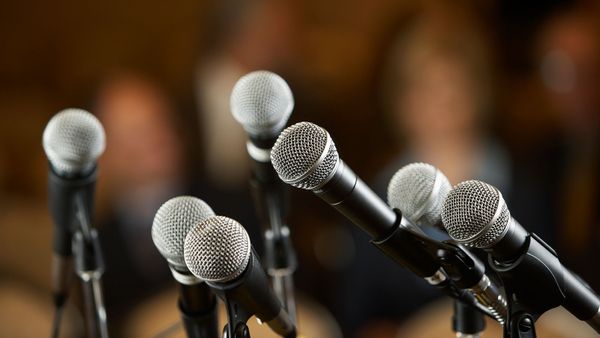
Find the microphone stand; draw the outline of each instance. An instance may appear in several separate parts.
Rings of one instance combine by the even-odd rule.
[[[228,317],[228,321],[223,330],[223,338],[250,338],[250,331],[246,323],[251,316],[251,314],[247,313],[242,306],[233,300],[228,297],[224,297],[224,302],[226,309]]]
[[[532,337],[536,336],[534,323],[542,314],[551,309],[562,305],[573,314],[581,320],[582,313],[589,312],[589,304],[577,304],[576,300],[581,302],[597,297],[591,289],[582,282],[578,285],[574,280],[578,277],[571,273],[561,264],[555,251],[533,232],[526,237],[525,247],[517,259],[502,261],[495,260],[492,255],[488,253],[488,264],[503,279],[509,304],[508,318],[504,331],[505,337],[511,338]],[[600,325],[594,317],[586,322],[599,333]]]
[[[401,217],[398,217],[399,226],[386,238],[372,242],[378,249],[403,266],[408,266],[404,263],[404,257],[415,254],[406,248],[421,247],[427,252],[429,256],[438,262],[443,271],[441,275],[437,273],[430,277],[426,277],[427,280],[453,298],[460,300],[476,308],[501,323],[505,322],[502,314],[507,310],[502,308],[502,304],[495,304],[496,287],[485,274],[485,265],[470,252],[451,242],[444,241],[440,242],[410,228],[402,223]],[[479,287],[480,282],[485,282],[481,292],[474,294],[465,289],[475,286]],[[483,305],[487,303],[491,304],[491,308]]]
[[[507,286],[506,290],[509,308],[507,321],[503,328],[503,338],[536,338],[535,321],[539,318],[541,314],[535,314],[530,312],[520,301],[517,295]]]
[[[483,314],[472,305],[459,300],[455,299],[453,308],[454,312],[452,319],[452,327],[455,332],[457,338],[480,338],[485,328],[485,323]]]
[[[84,299],[84,311],[86,319],[86,326],[89,338],[108,338],[107,319],[103,296],[103,292],[101,284],[101,277],[105,270],[104,261],[98,237],[97,231],[91,227],[88,210],[86,210],[84,201],[81,194],[77,194],[75,198],[76,216],[79,222],[80,228],[75,231],[72,244],[75,261],[75,270],[81,282]]]
[[[285,211],[285,202],[287,198],[286,188],[277,175],[270,162],[267,156],[264,161],[254,160],[250,184],[252,195],[261,223],[264,241],[264,255],[263,260],[265,269],[271,278],[273,290],[296,325],[296,306],[294,292],[293,274],[297,267],[297,258],[290,239],[290,230],[283,222]]]

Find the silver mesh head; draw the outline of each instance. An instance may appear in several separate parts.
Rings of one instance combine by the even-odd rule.
[[[234,279],[243,273],[247,266],[251,255],[251,245],[249,237],[245,229],[236,221],[227,217],[219,216],[213,216],[198,224],[191,229],[185,239],[184,251],[185,261],[189,269],[196,277],[209,282],[226,282]]]
[[[76,174],[84,171],[94,165],[100,155],[104,152],[105,146],[105,133],[101,124],[97,118],[85,110],[72,108],[63,110],[55,115],[48,123],[43,134],[43,147],[48,159],[56,171],[67,174]]]
[[[451,189],[450,183],[444,174],[432,165],[424,163],[413,163],[400,168],[389,182],[387,194],[388,198],[388,204],[393,208],[399,209],[405,217],[415,225],[422,225],[431,226],[439,224],[441,217],[441,211],[443,203],[448,193]]]
[[[184,254],[184,243],[186,235],[192,227],[214,215],[213,210],[205,202],[198,198],[190,196],[180,196],[171,199],[164,203],[158,210],[155,216],[152,226],[152,238],[155,245],[158,250],[168,262],[177,267],[185,267]]]
[[[510,219],[510,213],[500,192],[491,185],[475,180],[461,182],[451,190],[442,208],[442,221],[449,235],[458,242],[480,248],[488,248],[501,239],[507,231]]]
[[[231,111],[234,117],[244,128],[249,133],[255,135],[265,135],[269,136],[277,134],[287,122],[294,106],[294,99],[291,91],[287,83],[278,75],[274,73],[266,71],[255,71],[241,77],[233,88],[230,100]]]
[[[307,122],[300,122],[289,127],[282,131],[271,151],[271,161],[275,170],[283,181],[295,187],[310,190],[316,190],[329,181],[334,173],[340,160],[334,143],[326,130],[314,124]]]

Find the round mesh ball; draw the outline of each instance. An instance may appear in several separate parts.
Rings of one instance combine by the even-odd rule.
[[[501,239],[509,224],[510,214],[500,192],[495,187],[480,181],[473,180],[460,183],[451,190],[442,208],[442,221],[449,235],[458,242],[480,248],[487,248]]]
[[[306,122],[300,122],[287,128],[281,133],[271,151],[271,161],[275,170],[283,181],[298,188],[309,190],[313,190],[317,189],[327,182],[331,177],[339,161],[339,156],[334,144],[326,130],[312,123]]]
[[[43,135],[43,147],[47,157],[52,165],[59,173],[76,174],[86,169],[94,164],[105,149],[105,133],[103,127],[97,118],[87,111],[81,109],[69,108],[61,111],[52,117],[45,129]]]
[[[271,136],[283,128],[290,116],[294,105],[294,99],[291,91],[287,83],[277,74],[267,71],[255,71],[241,77],[235,85],[230,98],[230,103],[231,111],[234,117],[244,128],[248,132],[255,135],[266,135]]]
[[[248,265],[251,253],[251,245],[249,237],[245,229],[236,221],[230,218],[222,216],[213,216],[194,226],[189,232],[185,239],[184,252],[185,262],[189,269],[196,277],[209,282],[226,282],[234,279],[241,275]]]
[[[158,210],[155,216],[152,226],[152,238],[155,245],[159,252],[172,264],[179,267],[185,267],[184,254],[184,244],[185,238],[190,229],[197,224],[214,215],[214,213],[210,206],[200,199],[192,196],[180,196],[171,199],[164,203]]]
[[[388,203],[391,207],[399,209],[406,218],[417,225],[424,225],[431,226],[439,224],[441,220],[441,211],[443,203],[447,195],[451,188],[451,186],[446,176],[430,164],[422,163],[413,163],[400,168],[389,182],[387,191]]]

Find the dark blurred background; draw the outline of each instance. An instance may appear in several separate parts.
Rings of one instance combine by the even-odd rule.
[[[244,132],[229,113],[229,95],[237,79],[251,70],[264,69],[278,73],[289,83],[297,102],[290,122],[311,121],[328,129],[343,159],[384,197],[386,184],[400,166],[415,161],[427,161],[444,171],[453,184],[475,177],[500,187],[515,218],[556,247],[564,262],[600,291],[600,277],[595,260],[600,242],[600,153],[598,135],[600,112],[600,11],[595,1],[389,1],[281,1],[263,0],[181,1],[173,2],[135,1],[7,2],[0,13],[0,333],[4,337],[42,337],[50,331],[51,309],[49,291],[52,224],[47,209],[47,164],[40,142],[47,120],[66,107],[81,107],[97,115],[107,131],[107,149],[100,161],[96,217],[108,263],[105,281],[109,323],[114,337],[151,336],[178,319],[167,265],[152,245],[150,234],[152,219],[161,203],[178,194],[193,194],[207,201],[217,213],[239,219],[260,243],[246,181],[249,175]],[[376,337],[438,337],[425,329],[439,324],[450,335],[449,312],[427,312],[440,296],[369,247],[366,237],[309,192],[293,190],[289,224],[301,264],[296,277],[303,312],[324,314],[307,318],[306,325],[322,326],[321,336]],[[560,335],[560,327],[577,326],[575,318],[560,313],[543,323],[555,337],[585,337],[586,331]],[[80,315],[73,305],[65,319],[65,337],[81,335]]]

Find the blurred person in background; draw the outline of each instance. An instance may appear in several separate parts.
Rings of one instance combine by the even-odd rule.
[[[260,255],[263,251],[263,235],[260,231],[254,202],[251,197],[249,182],[251,171],[251,164],[246,145],[248,135],[239,122],[233,118],[230,105],[230,97],[234,86],[241,77],[252,71],[267,70],[278,74],[291,85],[295,102],[305,93],[299,93],[293,85],[294,69],[301,65],[297,59],[298,36],[300,27],[298,5],[294,3],[269,0],[234,1],[228,0],[217,5],[210,42],[197,65],[195,75],[195,96],[199,112],[200,137],[203,148],[205,181],[209,181],[214,190],[218,190],[222,200],[217,201],[222,207],[214,211],[236,218],[248,230],[253,246]],[[294,275],[300,334],[318,337],[341,337],[340,330],[332,315],[320,304],[313,299],[315,292],[305,293],[301,290],[304,278],[313,281],[315,276],[305,271],[311,271],[302,252],[311,238],[300,238],[303,219],[288,217],[291,236],[299,255],[299,270]],[[290,120],[297,120],[296,114],[307,114],[294,108]],[[301,210],[303,204],[291,203],[290,209]]]
[[[50,291],[53,224],[48,207],[47,185],[49,168],[42,144],[42,134],[49,119],[59,110],[45,94],[39,93],[0,90],[0,337],[46,337],[50,335],[54,313],[53,303]],[[66,306],[62,315],[61,330],[61,338],[84,336],[81,313],[77,306],[78,295],[75,287],[71,294],[72,301]],[[4,81],[5,86],[10,81]]]
[[[200,112],[199,121],[202,132],[199,136],[204,147],[204,167],[207,176],[214,184],[222,189],[236,191],[242,189],[247,190],[250,173],[250,162],[246,148],[247,134],[233,117],[230,108],[230,96],[235,83],[244,75],[252,71],[265,70],[275,72],[287,80],[286,71],[294,53],[292,37],[297,26],[297,17],[292,3],[269,0],[260,0],[244,1],[227,0],[217,6],[215,16],[212,23],[211,37],[205,52],[197,66],[195,74],[195,90],[197,105]]]
[[[453,184],[469,179],[480,179],[496,186],[505,194],[511,189],[511,171],[509,159],[504,149],[488,132],[487,126],[493,108],[494,82],[492,61],[485,30],[467,9],[454,4],[450,7],[438,4],[418,8],[414,17],[393,43],[386,56],[387,62],[384,68],[382,94],[390,131],[400,145],[400,153],[382,172],[373,188],[386,200],[387,183],[398,169],[411,162],[426,162],[438,167]],[[343,324],[348,335],[359,337],[392,337],[401,323],[422,306],[440,296],[436,289],[378,252],[368,241],[367,237],[357,231],[355,237],[357,251],[355,261],[351,266],[342,297]],[[450,316],[445,325],[450,328]]]
[[[191,193],[191,185],[186,167],[184,142],[174,107],[165,93],[157,84],[142,76],[131,73],[119,73],[103,84],[97,95],[94,110],[106,129],[107,150],[100,160],[98,217],[100,221],[98,226],[107,268],[104,277],[105,294],[110,328],[119,331],[124,316],[131,308],[163,287],[170,285],[171,277],[166,263],[154,246],[151,237],[151,228],[154,216],[160,205],[172,197]]]
[[[529,228],[531,224],[543,224],[553,232],[543,238],[554,246],[564,264],[583,278],[596,291],[600,291],[600,273],[593,261],[598,257],[600,238],[600,106],[600,8],[595,2],[575,1],[556,7],[538,29],[537,40],[533,45],[534,68],[532,74],[535,91],[529,96],[538,100],[538,107],[546,114],[542,117],[554,123],[551,131],[518,154],[519,171],[517,179],[522,193],[515,197],[520,200],[515,204],[523,209],[521,223]]]

